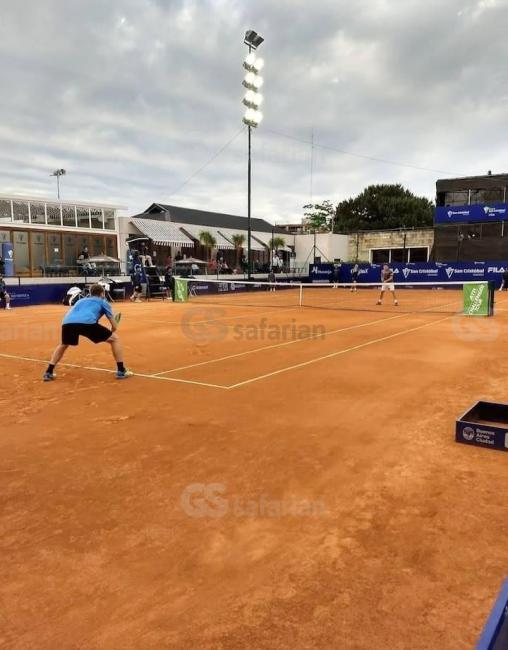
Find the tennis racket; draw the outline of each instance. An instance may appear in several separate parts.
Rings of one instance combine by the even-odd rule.
[[[120,322],[122,315],[122,313],[120,312],[116,314],[115,313],[114,319],[117,325],[118,326]]]

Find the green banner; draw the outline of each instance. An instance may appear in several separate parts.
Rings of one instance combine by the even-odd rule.
[[[175,294],[174,298],[175,302],[186,302],[188,299],[188,285],[186,279],[179,278],[175,278],[174,288]]]
[[[489,286],[488,281],[484,283],[474,284],[465,284],[463,289],[464,303],[464,314],[470,316],[487,316],[491,315],[489,295]]]

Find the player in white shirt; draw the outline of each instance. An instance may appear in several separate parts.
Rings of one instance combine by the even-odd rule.
[[[384,294],[386,291],[390,291],[392,293],[394,306],[398,306],[398,302],[395,291],[394,279],[394,275],[393,271],[388,264],[384,264],[383,268],[381,272],[381,290],[379,299],[376,305],[381,305],[383,300]]]

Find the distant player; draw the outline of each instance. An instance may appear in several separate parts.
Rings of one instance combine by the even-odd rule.
[[[133,372],[125,368],[123,361],[123,353],[121,343],[116,331],[118,324],[118,314],[116,320],[110,305],[105,299],[105,287],[95,283],[90,290],[90,295],[78,301],[67,313],[62,322],[62,334],[61,343],[55,350],[46,371],[43,376],[43,381],[51,381],[55,379],[54,368],[63,357],[68,347],[78,345],[80,335],[96,343],[106,342],[110,344],[113,356],[117,364],[116,378],[122,379],[132,376]],[[105,315],[111,325],[111,331],[97,322]]]
[[[332,274],[333,288],[338,288],[339,286],[340,279],[341,273],[341,260],[339,259],[338,261],[334,263],[333,268]]]
[[[351,270],[351,282],[352,280],[351,292],[356,292],[357,290],[357,284],[359,273],[359,266],[356,262],[355,264]]]
[[[508,269],[507,269],[503,272],[502,277],[502,282],[500,287],[500,291],[507,290],[508,290]]]
[[[393,302],[395,306],[398,306],[398,302],[395,291],[394,279],[394,275],[393,271],[388,264],[384,264],[381,274],[381,283],[382,281],[380,296],[377,305],[381,305],[382,303],[385,291],[390,291],[393,296]]]
[[[137,263],[134,267],[133,273],[131,279],[133,286],[133,292],[130,298],[131,301],[137,302],[141,302],[142,292],[142,279],[141,268]]]
[[[9,310],[11,309],[10,304],[10,296],[8,292],[7,291],[5,283],[2,276],[0,274],[0,300],[3,300],[5,303],[6,309]]]
[[[268,282],[270,283],[268,289],[271,293],[276,291],[275,282],[276,284],[276,276],[273,270],[273,269],[269,272],[268,277]]]

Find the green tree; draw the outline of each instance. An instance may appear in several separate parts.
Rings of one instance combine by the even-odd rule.
[[[198,235],[200,243],[207,249],[207,261],[210,261],[212,249],[216,247],[217,243],[215,237],[208,231],[200,231]]]
[[[308,204],[302,207],[307,211],[303,213],[307,218],[307,223],[308,229],[312,232],[329,232],[332,228],[336,211],[331,201],[326,200],[320,203]]]
[[[434,205],[429,199],[417,196],[399,184],[393,185],[371,185],[356,197],[341,202],[337,207],[334,232],[353,232],[359,230],[373,230],[420,227],[432,226]]]
[[[236,254],[236,267],[239,268],[240,253],[245,244],[246,238],[244,234],[232,234],[231,240],[235,248]]]

